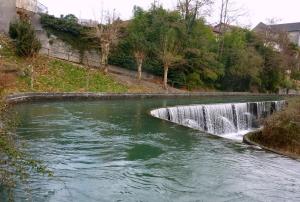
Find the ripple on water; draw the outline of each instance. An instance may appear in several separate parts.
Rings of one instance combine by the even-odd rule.
[[[30,186],[19,186],[16,190],[16,201],[30,200],[37,201],[181,201],[300,201],[300,162],[250,147],[240,143],[215,137],[190,129],[174,125],[154,118],[148,115],[149,109],[188,103],[202,103],[201,99],[194,100],[188,99],[173,99],[171,100],[139,100],[88,102],[36,104],[21,105],[16,107],[21,119],[20,127],[16,130],[19,136],[26,141],[25,150],[34,157],[43,161],[53,170],[55,176],[51,179],[45,176],[33,175]],[[28,194],[22,190],[31,190]]]

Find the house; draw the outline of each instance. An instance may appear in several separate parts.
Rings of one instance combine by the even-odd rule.
[[[225,33],[226,32],[230,31],[234,29],[239,28],[239,27],[223,23],[220,23],[212,27],[212,29],[213,33],[217,36],[219,36]]]
[[[0,32],[8,33],[9,28],[9,24],[20,17],[32,17],[37,14],[40,13],[46,13],[48,12],[47,7],[42,4],[36,0],[0,0]]]
[[[295,44],[299,46],[300,46],[300,22],[295,23],[277,24],[267,25],[261,22],[253,29],[253,31],[258,32],[263,32],[265,33],[269,31],[278,32],[286,32],[288,35],[290,41]]]
[[[94,27],[99,24],[99,22],[95,20],[87,19],[79,19],[78,22],[80,25],[87,27]]]

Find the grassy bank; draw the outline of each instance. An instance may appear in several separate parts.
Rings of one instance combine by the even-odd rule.
[[[0,87],[3,94],[22,92],[102,92],[119,93],[128,91],[127,87],[119,83],[109,76],[104,74],[98,69],[87,68],[79,65],[60,60],[53,59],[42,56],[38,56],[30,59],[24,59],[15,55],[14,47],[8,38],[2,35],[0,38]]]
[[[290,154],[294,156],[296,155],[300,157],[300,98],[289,99],[287,108],[283,111],[275,114],[268,118],[264,123],[264,128],[261,133],[256,133],[249,136],[250,140],[269,148],[288,155]]]

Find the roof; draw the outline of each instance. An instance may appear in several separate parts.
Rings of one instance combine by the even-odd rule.
[[[296,31],[300,31],[300,22],[294,23],[278,24],[271,25],[267,25],[261,22],[253,29],[256,30],[263,30],[267,28],[268,27],[272,29],[283,31],[290,32]]]
[[[218,33],[216,34],[221,34],[227,31],[229,31],[235,28],[239,28],[236,26],[235,26],[223,23],[220,23],[212,27],[213,32]]]

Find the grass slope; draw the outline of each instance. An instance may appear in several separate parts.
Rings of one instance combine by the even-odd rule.
[[[103,74],[103,72],[98,69],[94,69],[88,68],[61,60],[53,59],[42,56],[38,56],[33,59],[26,59],[18,57],[14,54],[14,48],[10,41],[2,35],[0,38],[0,86],[0,90],[6,94],[20,92],[102,92],[119,93],[128,91],[127,87],[115,81],[112,77]]]

